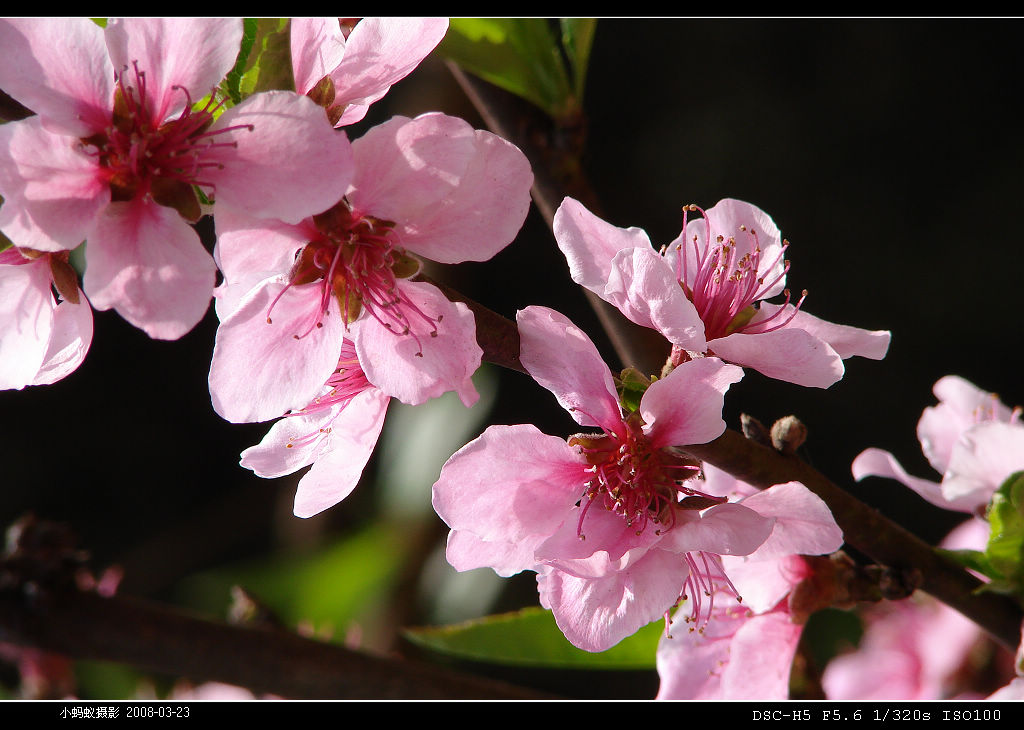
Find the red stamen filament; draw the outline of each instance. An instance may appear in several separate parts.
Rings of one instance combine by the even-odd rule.
[[[700,212],[705,218],[705,244],[702,252],[697,234],[691,238],[692,252],[697,267],[693,275],[693,285],[689,286],[690,274],[687,253],[683,243],[676,244],[676,277],[688,297],[693,303],[704,324],[707,340],[713,340],[738,331],[750,334],[769,332],[784,327],[795,317],[807,295],[806,289],[792,310],[786,311],[791,295],[788,289],[784,291],[785,301],[778,311],[759,321],[737,323],[737,318],[746,310],[765,297],[789,272],[790,262],[783,257],[790,244],[785,240],[775,259],[767,266],[763,263],[757,232],[742,225],[739,230],[752,238],[752,244],[748,252],[740,257],[735,237],[714,236],[706,212],[694,205],[683,207],[683,228],[685,232],[688,212]],[[781,260],[783,268],[767,283],[765,276],[776,269]],[[776,321],[783,313],[787,313],[780,321]]]

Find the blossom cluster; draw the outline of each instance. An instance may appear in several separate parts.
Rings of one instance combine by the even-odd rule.
[[[469,406],[478,398],[470,378],[481,362],[473,315],[465,304],[449,301],[434,285],[417,279],[422,257],[444,263],[487,260],[513,240],[527,214],[532,173],[523,153],[503,139],[442,113],[392,118],[351,142],[345,131],[442,40],[448,21],[440,18],[299,19],[289,26],[295,91],[264,91],[231,106],[217,87],[236,62],[242,38],[242,19],[111,19],[104,28],[82,18],[0,21],[0,42],[13,60],[0,69],[0,87],[36,114],[0,128],[0,229],[15,245],[0,253],[0,288],[5,316],[0,338],[0,388],[52,383],[78,368],[92,343],[92,310],[112,309],[155,339],[177,339],[197,325],[214,297],[219,320],[209,379],[213,409],[232,423],[280,419],[261,444],[243,453],[242,464],[263,476],[279,476],[315,463],[298,488],[295,513],[308,517],[338,502],[354,487],[376,441],[390,397],[415,405],[452,390]],[[211,256],[190,225],[207,212],[214,212],[218,238]],[[81,287],[68,255],[84,243],[85,272]]]
[[[910,475],[890,452],[874,447],[862,451],[851,464],[852,475],[859,481],[872,476],[896,480],[938,508],[971,515],[940,542],[943,549],[984,551],[991,535],[987,512],[994,494],[1011,475],[1024,470],[1024,423],[1020,422],[1021,409],[1007,407],[995,393],[987,392],[960,376],[946,375],[932,386],[939,403],[925,408],[915,429],[925,458],[942,477],[940,482]],[[907,700],[979,698],[971,689],[958,687],[957,678],[984,640],[982,629],[956,611],[923,594],[910,601],[889,603],[868,609],[864,614],[866,629],[857,651],[836,657],[828,666],[821,681],[829,699]],[[1019,677],[992,697],[999,699],[1022,699],[1022,687]]]
[[[212,408],[229,423],[274,422],[261,442],[242,452],[240,465],[267,479],[304,471],[295,494],[294,515],[308,518],[337,504],[355,489],[379,439],[391,398],[414,407],[451,391],[469,408],[479,397],[471,379],[483,360],[473,311],[422,276],[423,261],[445,264],[489,260],[514,241],[529,211],[533,172],[523,152],[503,138],[442,112],[393,117],[351,140],[348,129],[440,43],[449,23],[439,18],[293,19],[289,31],[293,90],[261,90],[233,103],[220,86],[235,66],[244,37],[241,19],[112,19],[103,28],[87,19],[0,19],[0,87],[34,114],[0,126],[0,232],[14,244],[0,251],[0,390],[51,384],[75,371],[90,350],[94,311],[112,310],[154,339],[176,340],[193,329],[213,304],[218,322],[208,377]],[[516,315],[522,366],[583,431],[549,436],[532,424],[492,425],[447,460],[432,489],[433,508],[450,529],[445,556],[457,571],[488,568],[503,576],[535,572],[539,599],[570,643],[589,652],[605,651],[653,621],[666,621],[657,654],[661,699],[784,699],[806,616],[792,598],[816,578],[814,557],[840,551],[844,535],[823,499],[795,480],[758,490],[688,452],[723,435],[725,398],[747,369],[793,384],[825,389],[843,378],[848,357],[884,358],[891,334],[819,320],[787,288],[789,243],[769,215],[750,203],[728,198],[707,209],[684,205],[680,234],[657,250],[641,228],[618,228],[567,196],[554,214],[553,233],[572,280],[663,337],[670,355],[659,373],[613,372],[586,333],[558,310],[527,304]],[[869,448],[853,463],[853,475],[894,477],[940,507],[970,513],[974,532],[984,530],[984,509],[1005,477],[1024,468],[1024,428],[1016,411],[959,378],[936,383],[939,405],[926,410],[917,429],[926,457],[943,476],[941,483],[911,477],[889,453]],[[824,679],[829,696],[866,698],[875,689],[854,683],[860,661],[881,662],[878,652],[925,651],[903,624],[936,625],[907,604],[877,623],[858,654],[838,659]],[[948,667],[928,659],[929,677],[901,673],[917,697],[934,695]],[[977,632],[946,608],[931,606],[947,634],[971,644]],[[212,253],[203,246],[193,224],[212,213],[217,234]]]

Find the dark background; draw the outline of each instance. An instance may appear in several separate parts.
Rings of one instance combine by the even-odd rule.
[[[1021,24],[1010,20],[610,20],[599,21],[585,99],[590,131],[585,164],[611,223],[645,228],[657,247],[678,235],[684,203],[708,207],[726,196],[750,201],[769,213],[791,243],[789,287],[809,290],[805,310],[828,321],[893,332],[892,345],[885,361],[848,360],[845,379],[825,391],[771,381],[752,371],[726,397],[726,421],[736,429],[741,411],[765,421],[796,413],[811,430],[805,454],[824,473],[928,540],[938,540],[960,517],[932,507],[900,485],[880,480],[852,483],[848,464],[866,446],[891,449],[913,475],[937,478],[921,455],[914,428],[923,408],[935,402],[930,387],[940,376],[958,373],[1012,405],[1024,401],[1020,363],[1022,143],[1020,133]],[[272,554],[287,539],[323,539],[374,517],[365,489],[319,518],[303,522],[290,515],[295,479],[261,480],[237,465],[238,452],[262,438],[266,425],[228,425],[211,410],[206,380],[217,321],[212,309],[198,328],[177,342],[154,342],[111,312],[97,313],[92,351],[77,372],[56,385],[0,393],[0,523],[7,525],[23,513],[69,522],[99,564],[124,567],[123,592],[172,600],[176,583],[195,571],[243,558]],[[590,332],[616,368],[613,355],[541,217],[533,210],[519,238],[492,261],[431,271],[509,318],[529,303],[556,307]],[[440,110],[481,123],[438,57],[432,57],[349,130],[353,138],[390,116]],[[491,423],[533,422],[550,434],[569,435],[574,425],[549,394],[518,373],[502,372]],[[500,605],[536,604],[532,580],[520,578]]]

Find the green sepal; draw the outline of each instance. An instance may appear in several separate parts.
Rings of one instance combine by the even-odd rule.
[[[634,412],[638,410],[643,395],[653,382],[653,378],[648,378],[639,371],[632,367],[622,370],[619,376],[614,379],[616,389],[622,408],[628,412]]]
[[[731,334],[741,329],[748,324],[757,313],[759,309],[751,305],[737,313],[729,324],[726,330],[726,334]]]
[[[995,573],[992,578],[1006,583],[1016,595],[1024,597],[1024,470],[1010,476],[993,495],[987,514],[991,530],[985,554]]]
[[[1024,602],[1024,471],[1019,471],[1007,478],[992,497],[987,512],[990,529],[989,539],[984,551],[966,550],[938,550],[960,564],[989,578],[989,582],[977,589],[979,593],[988,592],[1004,594],[1016,597],[1018,601]]]
[[[654,667],[657,647],[664,628],[663,622],[653,622],[604,652],[594,653],[581,650],[569,643],[558,628],[550,611],[534,607],[514,612],[490,616],[455,625],[404,630],[403,635],[415,644],[438,653],[465,659],[505,665],[589,669],[649,669]]]

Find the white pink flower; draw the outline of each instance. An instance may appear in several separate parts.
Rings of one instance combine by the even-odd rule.
[[[942,477],[941,482],[915,477],[907,473],[890,452],[870,447],[857,456],[852,465],[853,476],[858,480],[871,476],[891,478],[912,489],[929,502],[945,509],[976,514],[983,512],[993,494],[1012,473],[1024,468],[1024,425],[1019,421],[1020,410],[1006,407],[995,394],[989,393],[958,376],[943,376],[932,389],[939,403],[924,410],[917,426],[917,433],[925,456]]]
[[[561,314],[543,307],[529,307],[518,313],[522,363],[536,381],[552,392],[579,425],[601,430],[564,439],[544,434],[531,425],[492,426],[447,461],[433,490],[433,507],[451,528],[447,558],[458,571],[488,566],[504,577],[525,570],[537,571],[541,604],[552,610],[558,626],[575,646],[599,652],[667,613],[686,592],[696,597],[724,579],[719,555],[752,553],[770,534],[775,521],[747,507],[705,494],[695,488],[699,464],[675,447],[713,440],[725,430],[721,412],[725,390],[742,377],[742,370],[710,357],[685,363],[648,387],[635,412],[622,411],[612,376],[590,339]]]
[[[679,237],[656,253],[646,233],[638,228],[620,229],[600,219],[573,198],[565,198],[554,217],[555,237],[568,262],[572,279],[617,307],[626,317],[640,325],[658,330],[672,343],[677,354],[696,353],[712,355],[758,371],[770,377],[807,386],[828,387],[844,375],[843,359],[856,355],[881,360],[887,350],[891,334],[828,323],[802,310],[803,297],[794,306],[784,284],[790,263],[783,258],[788,245],[769,216],[755,206],[729,198],[703,212],[704,218],[686,221],[686,214],[699,209],[693,206],[684,207],[684,226]],[[780,305],[765,301],[781,294],[786,300]]]
[[[756,551],[746,556],[722,556],[722,565],[736,593],[719,590],[710,619],[701,627],[671,627],[659,644],[657,663],[661,684],[657,699],[787,700],[791,668],[803,626],[799,618],[792,616],[787,599],[793,588],[808,575],[808,565],[798,556],[826,554],[838,550],[843,544],[842,533],[824,502],[796,481],[760,491],[709,465],[704,465],[704,491],[712,495],[741,498],[739,503],[775,521],[771,535]],[[684,615],[691,607],[684,604],[678,611]]]
[[[93,331],[92,313],[88,302],[79,290],[77,276],[69,263],[67,252],[52,253],[24,250],[10,247],[0,252],[0,389],[21,389],[26,386],[50,384],[65,377],[75,370],[85,358],[91,343]]]
[[[374,128],[352,144],[356,172],[347,193],[316,214],[295,223],[219,214],[216,258],[226,280],[217,292],[221,319],[209,378],[216,412],[233,422],[266,420],[303,407],[317,394],[337,365],[343,338],[351,339],[367,380],[386,394],[415,405],[453,389],[468,406],[478,397],[470,379],[483,354],[476,342],[474,314],[464,304],[451,302],[434,285],[410,279],[421,265],[410,253],[444,263],[487,260],[513,240],[528,212],[532,177],[528,161],[516,147],[489,132],[475,130],[463,120],[433,112],[413,119],[398,116]]]
[[[291,54],[296,91],[313,96],[326,108],[329,117],[336,128],[359,122],[365,115],[370,105],[384,96],[393,84],[406,77],[441,41],[449,27],[447,18],[386,17],[382,18],[293,18],[291,22]]]
[[[308,466],[313,466],[299,481],[294,503],[294,514],[299,517],[310,517],[340,502],[354,489],[380,435],[389,399],[366,381],[351,343],[345,341],[337,369],[326,382],[321,393],[301,410],[293,411],[275,423],[260,444],[245,450],[241,456],[241,465],[266,478],[280,477]]]
[[[214,283],[215,265],[190,226],[202,213],[195,187],[220,205],[295,222],[334,203],[349,185],[350,153],[346,142],[325,122],[322,111],[309,99],[291,92],[270,92],[254,96],[215,117],[221,105],[213,99],[200,108],[194,103],[210,94],[235,62],[242,34],[241,19],[183,18],[111,19],[103,30],[86,18],[0,20],[0,41],[6,60],[0,67],[0,87],[38,115],[0,127],[0,228],[17,246],[45,252],[69,251],[88,239],[84,288],[96,310],[113,309],[154,338],[175,339],[191,329],[207,311]]]

